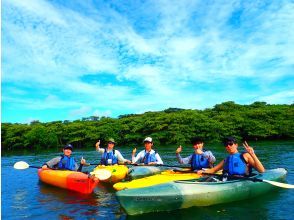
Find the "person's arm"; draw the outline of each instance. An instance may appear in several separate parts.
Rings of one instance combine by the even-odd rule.
[[[243,155],[245,160],[253,167],[259,172],[261,173],[265,172],[265,168],[264,167],[256,155],[252,147],[250,147],[246,141],[243,144],[243,145],[247,151],[248,152]]]
[[[204,153],[204,157],[208,158],[209,162],[209,163],[213,164],[216,160],[216,159],[212,153],[211,151],[205,151]]]
[[[96,151],[100,153],[104,153],[105,149],[104,148],[100,148],[100,140],[95,144],[96,148]]]
[[[182,158],[180,154],[178,153],[176,153],[176,155],[177,159],[180,164],[190,164],[191,162],[192,155],[188,156],[189,157]]]
[[[55,166],[60,162],[61,156],[57,156],[59,157],[56,157],[48,161],[44,164],[43,165],[42,167],[43,169],[48,168],[54,168],[54,166]]]
[[[84,165],[87,166],[91,165],[89,164],[87,164],[85,159],[82,157],[79,166],[76,162],[75,165],[75,170],[79,172],[81,172]]]
[[[181,150],[182,152],[182,147],[181,145],[177,148],[176,153],[176,155],[177,159],[180,164],[189,164],[191,161],[192,156],[189,156],[185,158],[182,158],[180,155]]]
[[[154,163],[158,165],[163,165],[163,162],[159,154],[157,153],[156,152],[155,157],[157,161]]]
[[[135,148],[132,153],[132,163],[134,164],[138,162],[139,160],[140,162],[140,160],[143,156],[142,155],[142,151],[138,153],[136,157],[135,158],[136,149],[137,148]]]
[[[118,162],[123,164],[127,162],[127,163],[131,163],[131,161],[124,158],[121,153],[117,150],[115,150],[115,156],[117,157],[118,161]]]
[[[219,164],[212,168],[208,169],[204,171],[205,170],[201,170],[197,171],[198,174],[207,173],[213,173],[211,174],[215,173],[223,168],[224,164],[224,160],[222,160]]]

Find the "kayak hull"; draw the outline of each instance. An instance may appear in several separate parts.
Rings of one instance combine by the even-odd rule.
[[[93,171],[95,172],[96,170],[103,169],[107,170],[111,172],[111,177],[109,179],[105,180],[100,180],[103,182],[109,183],[113,184],[119,182],[125,178],[128,172],[128,167],[124,165],[117,165],[117,164],[115,165],[106,166],[102,165],[98,165]]]
[[[153,175],[158,174],[163,171],[169,169],[165,167],[155,166],[133,166],[133,167],[129,169],[128,174],[128,179],[132,180],[141,178]]]
[[[64,170],[39,169],[38,172],[39,179],[43,182],[50,185],[69,190],[74,191],[85,194],[89,194],[93,192],[94,189],[97,185],[99,181],[97,178],[89,178],[89,176],[81,172],[72,171]]]
[[[120,182],[113,185],[113,188],[118,191],[120,190],[127,189],[138,188],[147,187],[164,183],[177,180],[182,180],[197,179],[201,176],[194,172],[189,173],[186,171],[182,172],[178,171],[168,170],[155,175],[142,178],[126,182]]]
[[[177,209],[188,208],[194,206],[207,206],[247,199],[266,193],[277,187],[264,182],[255,182],[248,180],[233,180],[235,181],[219,182],[213,182],[203,183],[192,181],[176,181],[143,188],[126,189],[116,192],[116,195],[121,205],[129,215],[136,215],[150,212],[169,211]],[[275,181],[280,181],[284,180],[287,172],[282,168],[277,168],[279,169],[267,170],[265,173],[257,175],[257,178]]]

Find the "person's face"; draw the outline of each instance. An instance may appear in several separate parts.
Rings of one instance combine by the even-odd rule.
[[[229,142],[228,142],[225,147],[226,147],[226,149],[229,154],[233,154],[237,152],[238,143],[237,145],[237,143]]]
[[[70,149],[63,149],[63,152],[65,156],[70,156],[72,154],[72,150]]]
[[[201,149],[202,151],[203,147],[203,142],[198,142],[200,143],[195,143],[193,146],[194,150]]]
[[[145,149],[146,151],[150,151],[153,145],[153,143],[151,142],[144,142]]]
[[[108,142],[108,149],[112,150],[114,147],[114,143],[112,142]]]

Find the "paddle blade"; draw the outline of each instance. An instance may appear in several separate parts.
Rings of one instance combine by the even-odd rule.
[[[294,185],[284,183],[272,181],[267,180],[263,180],[263,182],[266,182],[273,185],[284,188],[293,189],[294,187]]]
[[[94,171],[89,174],[94,175],[95,175],[95,178],[96,176],[99,180],[103,181],[108,180],[111,176],[112,175],[110,171],[105,169],[98,169]]]
[[[25,169],[29,168],[29,164],[27,164],[27,163],[23,161],[18,161],[20,162],[16,162],[14,165],[14,168],[17,169]]]

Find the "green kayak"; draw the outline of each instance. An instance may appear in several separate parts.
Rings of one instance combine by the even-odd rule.
[[[121,205],[129,215],[136,215],[144,213],[152,212],[167,211],[195,206],[208,206],[222,203],[226,203],[251,198],[270,191],[277,187],[265,182],[254,182],[250,180],[234,180],[223,182],[209,182],[189,181],[186,180],[182,181],[176,181],[143,188],[126,189],[116,192],[116,195]],[[287,172],[284,168],[279,168],[275,169],[269,170],[261,174],[256,175],[255,178],[274,181],[282,181],[285,179]]]

